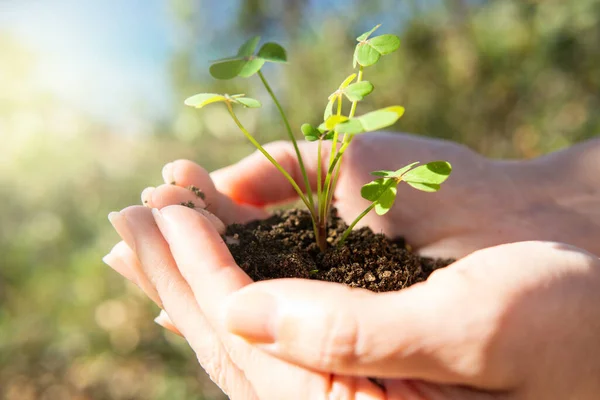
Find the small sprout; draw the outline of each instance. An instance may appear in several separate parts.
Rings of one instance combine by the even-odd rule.
[[[355,49],[353,61],[354,68],[358,64],[363,67],[371,66],[379,60],[381,56],[389,54],[397,50],[400,45],[400,40],[396,35],[386,34],[372,38],[369,37],[381,26],[379,24],[371,30],[361,35],[357,38],[358,44]]]
[[[228,80],[239,76],[247,78],[259,72],[266,62],[283,63],[287,62],[287,55],[285,50],[281,45],[272,42],[264,44],[260,49],[256,55],[254,53],[261,38],[257,36],[250,39],[240,46],[236,56],[222,59],[215,61],[210,67],[209,72],[214,78],[222,80]]]
[[[318,269],[314,269],[309,271],[309,276],[311,276],[311,277],[316,275],[320,272],[319,271]]]
[[[317,141],[317,189],[314,197],[301,153],[284,110],[260,69],[266,62],[279,63],[287,62],[286,50],[277,43],[267,42],[257,51],[261,37],[253,37],[240,46],[235,56],[215,61],[210,68],[211,75],[218,79],[231,79],[237,77],[249,77],[256,74],[273,100],[281,116],[295,150],[306,193],[291,175],[278,163],[243,125],[234,112],[233,104],[251,108],[262,107],[260,102],[243,94],[232,95],[209,93],[201,93],[186,99],[185,104],[192,107],[201,108],[209,104],[220,102],[225,104],[233,120],[244,135],[274,166],[286,178],[308,209],[312,219],[317,244],[323,252],[334,241],[333,237],[328,238],[328,215],[339,176],[343,155],[356,134],[375,131],[391,126],[406,112],[402,106],[393,106],[356,116],[357,104],[373,92],[374,88],[371,82],[363,79],[364,67],[375,64],[384,55],[390,54],[399,48],[400,41],[397,36],[389,34],[372,37],[378,26],[359,36],[353,59],[354,68],[359,65],[358,73],[350,73],[328,98],[322,121],[317,127],[307,123],[300,127],[306,141]],[[428,192],[436,192],[451,173],[451,165],[444,161],[435,161],[418,167],[416,162],[394,171],[381,170],[371,173],[377,178],[362,187],[361,196],[372,203],[352,222],[337,244],[342,245],[356,224],[373,209],[380,215],[387,214],[394,204],[397,194],[397,186],[403,181],[416,189]],[[323,140],[335,140],[328,162],[324,164],[321,152]],[[349,113],[343,116],[343,105],[344,97],[352,103]],[[204,200],[204,192],[190,185],[190,190]],[[181,204],[195,209],[192,201]],[[308,272],[313,276],[319,272],[315,269]],[[369,275],[368,280],[376,278]]]
[[[193,209],[197,208],[196,207],[196,206],[192,201],[189,201],[185,202],[181,202],[180,205]]]
[[[193,185],[191,185],[186,188],[191,191],[195,194],[195,195],[203,200],[205,200],[205,196],[206,197],[203,191],[195,186]]]

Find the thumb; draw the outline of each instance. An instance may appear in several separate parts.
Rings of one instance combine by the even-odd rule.
[[[213,172],[211,176],[218,191],[222,192],[237,202],[261,206],[289,201],[297,198],[297,193],[286,179],[264,155],[257,151],[237,163]],[[305,190],[304,176],[301,170],[293,144],[285,141],[271,142],[264,146],[265,150],[285,169],[303,190]],[[317,147],[314,143],[302,142],[298,144],[311,187],[316,189],[317,161]],[[322,158],[324,164],[328,159],[331,146],[329,142],[323,143]]]
[[[465,382],[472,364],[468,362],[474,337],[480,333],[469,319],[464,307],[458,306],[453,298],[456,290],[446,290],[443,286],[421,283],[399,292],[387,293],[375,293],[326,282],[303,280],[275,280],[254,283],[238,291],[227,304],[226,323],[229,330],[276,357],[313,369],[336,374],[385,378],[401,377],[448,384],[483,384],[497,386],[502,382]],[[461,319],[471,332],[462,331]]]

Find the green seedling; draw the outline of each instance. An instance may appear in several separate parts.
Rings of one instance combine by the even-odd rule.
[[[306,140],[317,142],[317,193],[312,192],[303,160],[295,137],[284,110],[261,70],[266,63],[287,63],[287,54],[284,48],[276,43],[266,43],[257,50],[261,37],[253,37],[242,45],[235,56],[215,61],[210,68],[211,75],[217,79],[248,78],[257,75],[277,107],[289,137],[294,147],[303,179],[302,185],[306,192],[245,128],[234,112],[234,106],[253,108],[262,107],[259,101],[241,94],[233,95],[205,93],[195,95],[185,101],[185,105],[200,108],[212,103],[223,103],[237,126],[247,138],[287,179],[309,211],[312,219],[316,243],[323,252],[327,249],[327,219],[340,172],[343,156],[356,135],[379,130],[394,125],[403,115],[406,109],[397,105],[384,108],[356,116],[357,104],[374,91],[373,83],[364,79],[364,69],[377,63],[381,57],[397,50],[401,43],[396,35],[387,34],[372,37],[378,26],[358,37],[353,59],[353,68],[359,70],[347,77],[329,97],[323,115],[323,120],[317,126],[307,123],[302,125],[300,130]],[[436,192],[451,173],[451,165],[445,161],[434,161],[417,167],[418,161],[394,171],[376,171],[371,173],[378,178],[362,187],[360,195],[371,203],[350,225],[338,242],[338,246],[343,245],[351,231],[361,219],[374,209],[378,215],[383,215],[389,211],[395,202],[398,184],[404,182],[416,189],[427,192]],[[326,164],[322,158],[322,144],[326,141],[332,141],[331,154]],[[348,115],[343,115],[342,108],[344,101],[350,102],[351,106]]]

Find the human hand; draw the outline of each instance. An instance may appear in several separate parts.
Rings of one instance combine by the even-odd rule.
[[[426,162],[441,159],[448,160],[453,166],[453,174],[438,193],[425,193],[413,190],[405,185],[399,185],[396,205],[383,217],[371,213],[360,222],[391,237],[402,236],[423,255],[459,258],[473,251],[498,244],[529,240],[541,240],[566,242],[600,255],[600,195],[597,190],[600,171],[600,150],[594,149],[595,156],[588,154],[592,145],[583,145],[531,161],[510,162],[487,159],[462,146],[450,142],[400,134],[366,134],[356,136],[345,154],[334,201],[341,217],[350,222],[369,204],[360,195],[361,186],[371,180],[370,172],[382,169],[394,169],[414,161]],[[256,153],[238,163],[215,172],[212,176],[219,191],[241,204],[250,204],[260,207],[292,200],[296,195],[289,184],[262,154]],[[277,142],[266,146],[267,150],[290,172],[297,182],[303,182],[291,143]],[[301,143],[302,152],[312,183],[316,182],[316,145],[312,143]]]
[[[373,293],[326,282],[302,280],[282,280],[262,281],[247,286],[233,295],[226,310],[226,324],[229,329],[266,353],[312,370],[348,376],[379,378],[387,399],[499,399],[592,400],[600,397],[600,260],[595,256],[568,245],[545,242],[522,242],[477,251],[446,268],[435,271],[428,280],[398,292]]]
[[[366,400],[385,398],[382,389],[364,377],[347,377],[312,371],[267,355],[251,346],[226,330],[223,319],[223,308],[231,294],[253,281],[236,265],[219,234],[224,232],[224,226],[219,217],[229,222],[258,218],[265,215],[263,209],[236,205],[215,191],[208,175],[202,168],[190,162],[181,160],[166,166],[162,173],[166,182],[177,182],[145,190],[141,198],[148,207],[132,206],[109,216],[122,239],[105,258],[105,262],[144,290],[163,310],[156,321],[168,329],[183,336],[195,352],[199,362],[217,384],[233,399],[339,399],[362,398]],[[185,187],[193,185],[204,190],[204,200]],[[194,202],[195,209],[173,205]],[[154,211],[158,226],[149,207],[160,208],[160,213]],[[216,215],[204,209],[208,203]]]

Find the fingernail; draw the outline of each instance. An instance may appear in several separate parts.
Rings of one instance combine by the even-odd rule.
[[[176,328],[164,310],[162,310],[158,316],[154,319],[154,322],[158,324],[160,326],[180,336],[183,336],[180,331]]]
[[[172,163],[168,163],[163,167],[162,171],[162,175],[163,179],[166,184],[176,184],[176,182],[174,176],[174,164]]]
[[[110,222],[119,235],[127,244],[135,253],[135,243],[134,238],[130,231],[126,220],[124,216],[118,212],[112,212],[107,216]]]
[[[152,200],[152,194],[156,188],[152,187],[148,187],[143,190],[141,194],[141,198],[142,202],[145,206],[152,207],[151,198]]]
[[[169,234],[170,236],[170,231],[169,224],[158,209],[154,208],[151,209],[152,213],[156,223],[164,238],[167,242],[168,243],[170,243]]]
[[[275,299],[270,294],[258,293],[242,293],[235,296],[226,307],[226,325],[228,330],[232,333],[243,338],[249,342],[259,344],[268,344],[276,342],[274,324],[277,317],[277,307]]]
[[[135,274],[118,255],[112,251],[102,258],[102,261],[117,272],[124,277],[137,285],[138,283]]]

